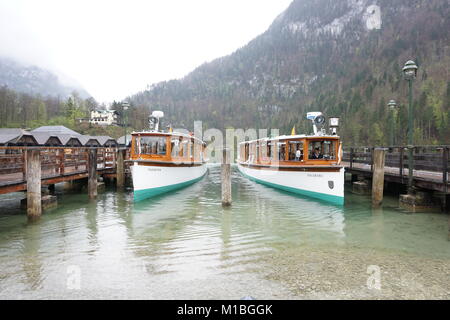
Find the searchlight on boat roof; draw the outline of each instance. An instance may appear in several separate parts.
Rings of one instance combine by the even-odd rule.
[[[164,112],[162,111],[153,111],[150,117],[149,118],[149,124],[150,130],[159,131],[160,118],[163,118],[164,116]]]
[[[307,119],[312,121],[313,125],[314,133],[316,135],[323,134],[323,130],[318,131],[318,126],[321,130],[325,122],[325,118],[322,113],[323,112],[308,112],[307,115]]]

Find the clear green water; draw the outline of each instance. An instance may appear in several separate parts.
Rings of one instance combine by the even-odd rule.
[[[383,209],[371,210],[370,198],[346,193],[345,207],[336,206],[283,192],[249,181],[234,170],[232,179],[233,193],[233,206],[223,209],[220,202],[220,167],[210,167],[208,175],[200,182],[171,194],[134,203],[132,191],[117,192],[111,188],[99,194],[98,201],[88,202],[86,193],[60,194],[58,208],[45,213],[39,223],[27,223],[24,213],[18,207],[19,194],[0,196],[0,298],[7,299],[31,298],[36,299],[71,298],[187,299],[236,299],[250,295],[260,298],[289,298],[291,294],[284,284],[264,277],[266,266],[261,260],[285,249],[315,250],[315,248],[338,249],[344,252],[355,248],[372,251],[414,255],[424,259],[450,259],[450,243],[447,239],[448,215],[427,213],[407,214],[397,208],[397,197],[386,197]],[[79,274],[79,288],[72,283],[74,266]]]

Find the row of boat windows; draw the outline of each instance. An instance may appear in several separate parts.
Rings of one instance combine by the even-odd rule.
[[[257,156],[259,160],[267,161],[268,160],[295,161],[305,161],[304,141],[292,141],[282,142],[270,141],[271,142],[261,141],[257,143],[245,144],[244,154],[245,158],[245,161],[255,161]],[[308,160],[336,160],[336,140],[325,140],[321,141],[309,141],[308,146]],[[278,156],[277,160],[274,156]]]
[[[165,137],[159,137],[143,136],[141,137],[136,137],[134,140],[135,145],[134,148],[136,154],[145,155],[159,155],[163,156],[167,155],[167,141]],[[194,155],[194,143],[189,139],[185,139],[178,138],[174,139],[171,139],[171,157],[189,157]]]
[[[167,151],[166,141],[166,137],[138,137],[134,139],[135,143],[135,153],[143,155],[165,155]]]

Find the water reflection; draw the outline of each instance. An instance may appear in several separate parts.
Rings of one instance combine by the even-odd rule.
[[[262,260],[289,248],[306,250],[323,247],[344,249],[355,247],[381,251],[386,250],[406,251],[423,256],[432,254],[449,258],[450,252],[446,238],[447,217],[442,215],[406,215],[396,209],[396,200],[386,197],[382,209],[371,209],[370,198],[346,194],[346,206],[337,206],[277,190],[248,180],[234,170],[232,177],[233,205],[223,209],[220,199],[220,167],[211,167],[207,176],[198,183],[173,193],[134,203],[132,193],[109,189],[98,195],[98,201],[88,201],[86,193],[58,193],[58,208],[44,214],[40,222],[28,225],[22,211],[5,209],[6,197],[0,199],[0,297],[17,297],[22,294],[30,298],[59,297],[74,298],[239,298],[249,294],[267,297],[274,283],[266,283],[262,276],[267,267]],[[78,266],[82,272],[81,291],[72,291],[66,288],[68,266]],[[275,284],[274,292],[282,292]]]
[[[41,288],[44,279],[43,270],[44,266],[39,253],[41,244],[41,225],[39,222],[31,223],[27,226],[27,237],[23,239],[23,249],[21,257],[22,259],[22,265],[24,277],[22,279],[25,285],[30,289],[35,290]]]

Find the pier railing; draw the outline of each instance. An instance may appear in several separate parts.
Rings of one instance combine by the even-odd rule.
[[[448,172],[450,167],[449,158],[450,145],[433,146],[427,145],[411,146],[413,151],[412,168],[414,177],[436,181],[443,184],[446,190],[449,181],[448,176]],[[346,167],[351,170],[365,170],[373,172],[373,156],[375,147],[360,146],[356,147],[348,147],[344,148],[343,160]],[[385,167],[387,168],[386,173],[395,174],[399,175],[402,181],[406,183],[408,171],[408,159],[409,147],[405,146],[390,146],[386,147],[380,147],[386,149]]]
[[[15,181],[26,181],[26,155],[29,150],[39,150],[42,176],[44,177],[55,176],[61,176],[69,174],[75,174],[81,172],[86,172],[88,167],[88,152],[90,148],[82,147],[73,147],[69,148],[61,147],[0,147],[0,184]],[[97,170],[108,169],[115,169],[116,163],[117,148],[98,147],[97,150]]]

